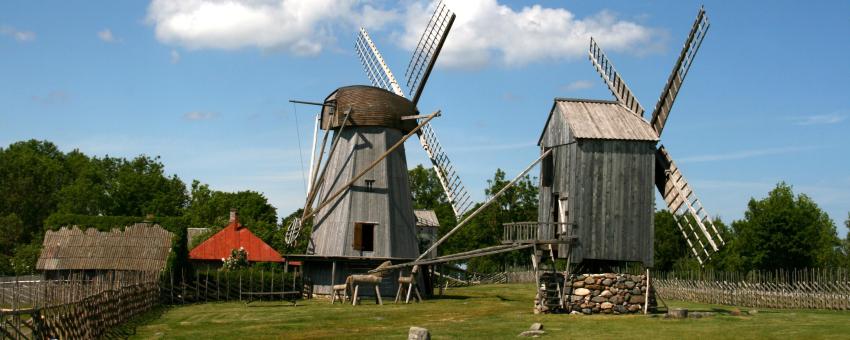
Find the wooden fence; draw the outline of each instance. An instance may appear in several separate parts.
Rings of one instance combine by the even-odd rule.
[[[303,285],[298,275],[275,269],[265,270],[247,270],[237,271],[204,270],[192,272],[170,273],[131,277],[116,275],[98,275],[94,278],[75,277],[59,280],[44,280],[39,277],[29,277],[0,282],[0,339],[38,339],[51,338],[66,339],[112,337],[125,337],[118,326],[160,304],[180,304],[211,301],[244,300],[275,300],[300,298]],[[288,292],[287,295],[277,293]]]
[[[850,271],[845,268],[805,268],[807,269],[744,272],[724,272],[709,270],[700,271],[651,273],[651,280],[658,294],[664,299],[692,301],[706,303],[766,308],[815,309],[826,309],[845,310],[850,309]]]
[[[280,300],[285,297],[279,293],[296,291],[303,295],[304,290],[301,278],[297,273],[288,273],[278,269],[264,270],[247,269],[235,271],[199,270],[192,273],[167,273],[163,275],[160,284],[162,302],[169,304],[181,304],[214,301],[240,301],[249,297],[253,300]]]
[[[129,282],[118,287],[113,286],[108,288],[104,285],[86,285],[80,282],[69,281],[40,285],[38,290],[20,292],[48,292],[47,287],[60,293],[42,299],[36,294],[26,295],[32,305],[24,306],[15,300],[15,308],[0,308],[0,336],[5,339],[42,339],[46,338],[69,339],[96,338],[108,336],[115,331],[116,326],[154,307],[159,301],[159,289],[156,281],[142,282]],[[59,296],[64,300],[54,300]]]

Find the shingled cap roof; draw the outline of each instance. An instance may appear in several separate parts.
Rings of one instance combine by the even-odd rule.
[[[219,261],[230,256],[233,249],[244,248],[247,252],[249,262],[283,262],[282,256],[274,249],[252,233],[248,228],[239,223],[235,211],[231,211],[230,223],[223,229],[190,251],[189,258],[193,260],[212,260]]]
[[[101,232],[95,229],[91,228],[84,231],[75,226],[71,228],[64,227],[56,231],[47,231],[44,238],[42,251],[35,267],[39,270],[117,270],[153,272],[162,270],[165,266],[167,258],[170,252],[173,234],[160,227],[149,223],[138,223],[127,227],[122,231],[118,229],[114,229],[108,232]]]
[[[560,113],[565,118],[569,125],[570,131],[573,137],[579,139],[601,139],[624,140],[658,141],[659,137],[644,118],[632,112],[624,106],[615,101],[562,98],[556,98],[552,114]]]

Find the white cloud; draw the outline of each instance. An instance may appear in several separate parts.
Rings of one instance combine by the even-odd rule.
[[[387,8],[381,0],[271,0],[263,1],[241,0],[153,0],[148,8],[147,21],[155,27],[156,38],[162,43],[192,49],[225,49],[258,48],[265,50],[284,50],[297,55],[314,55],[335,44],[338,35],[354,35],[357,26],[365,26],[372,32],[388,26],[393,28],[392,37],[401,47],[411,50],[415,47],[436,4],[420,0],[406,1],[394,8]],[[480,68],[494,62],[507,65],[521,65],[537,61],[581,57],[586,54],[590,37],[594,36],[606,50],[642,54],[659,48],[658,31],[618,17],[607,10],[580,19],[566,9],[533,5],[516,10],[493,0],[447,0],[447,4],[458,16],[440,59],[440,66]]]
[[[183,115],[184,119],[191,120],[189,121],[194,121],[209,120],[217,117],[218,115],[219,114],[213,112],[209,112],[191,111],[193,112],[188,112]]]
[[[566,85],[564,88],[567,91],[576,91],[581,90],[588,89],[592,88],[595,84],[596,83],[586,80],[577,80]]]
[[[101,40],[108,43],[111,43],[119,41],[113,34],[110,29],[109,30],[108,28],[101,31],[97,32],[97,37]]]
[[[282,49],[298,55],[313,55],[321,52],[325,46],[334,42],[334,30],[341,25],[348,28],[353,32],[356,25],[361,24],[373,27],[379,27],[393,20],[395,16],[394,11],[385,11],[355,0],[289,0],[267,1],[235,0],[226,1],[208,0],[153,0],[148,9],[147,20],[154,25],[157,39],[166,44],[182,46],[191,49],[236,49],[250,47],[265,49]]]
[[[679,163],[685,163],[708,162],[734,160],[747,159],[757,157],[777,155],[793,153],[818,149],[818,147],[808,146],[790,146],[786,147],[782,147],[761,149],[747,150],[740,151],[721,154],[705,155],[691,156],[678,159],[673,160]]]
[[[807,116],[793,117],[792,120],[794,120],[796,125],[800,125],[804,126],[809,125],[827,125],[836,124],[846,120],[847,116],[839,113],[831,113],[833,114],[811,115]]]
[[[596,38],[607,51],[621,51],[640,54],[659,49],[658,32],[633,22],[620,19],[613,13],[605,11],[579,19],[571,12],[562,8],[552,8],[534,5],[515,10],[494,0],[477,0],[473,1],[447,0],[446,5],[456,13],[457,17],[440,59],[440,65],[451,67],[474,68],[486,66],[494,60],[504,65],[521,65],[542,60],[552,60],[583,57],[587,53],[590,36]],[[424,5],[419,1],[408,6],[404,32],[400,38],[400,43],[406,48],[411,49],[415,47],[436,4]]]
[[[29,31],[22,31],[10,26],[0,26],[0,35],[3,35],[11,37],[18,41],[23,42],[33,41],[36,37],[36,33]]]
[[[181,58],[181,56],[179,52],[175,50],[172,49],[170,53],[170,60],[172,64],[176,64],[180,62]]]

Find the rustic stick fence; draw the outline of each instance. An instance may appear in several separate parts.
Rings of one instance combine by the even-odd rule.
[[[51,338],[66,339],[112,337],[125,337],[120,332],[120,325],[160,304],[180,304],[213,301],[256,300],[293,300],[301,297],[303,284],[299,275],[276,269],[258,270],[221,271],[211,269],[191,272],[133,275],[126,273],[102,272],[66,274],[55,280],[45,280],[38,276],[32,276],[0,280],[0,339],[38,339]]]
[[[159,290],[155,277],[144,277],[140,276],[119,280],[111,280],[115,277],[98,276],[89,279],[78,278],[48,281],[35,278],[31,278],[0,283],[0,296],[3,305],[0,309],[0,337],[9,339],[78,338],[95,338],[109,336],[116,330],[116,326],[154,307],[159,301]]]
[[[850,271],[846,268],[804,268],[804,269],[738,272],[726,272],[710,270],[678,272],[652,272],[652,282],[658,294],[664,299],[692,301],[706,303],[766,308],[811,309],[824,309],[845,310],[850,309]]]

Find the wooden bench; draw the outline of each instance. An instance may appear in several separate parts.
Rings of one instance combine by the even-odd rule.
[[[247,296],[245,304],[247,307],[251,302],[259,300],[264,296],[279,296],[283,300],[288,301],[293,303],[293,306],[297,306],[297,300],[301,295],[301,291],[281,291],[277,292],[240,292],[240,299],[242,299],[242,296]]]

